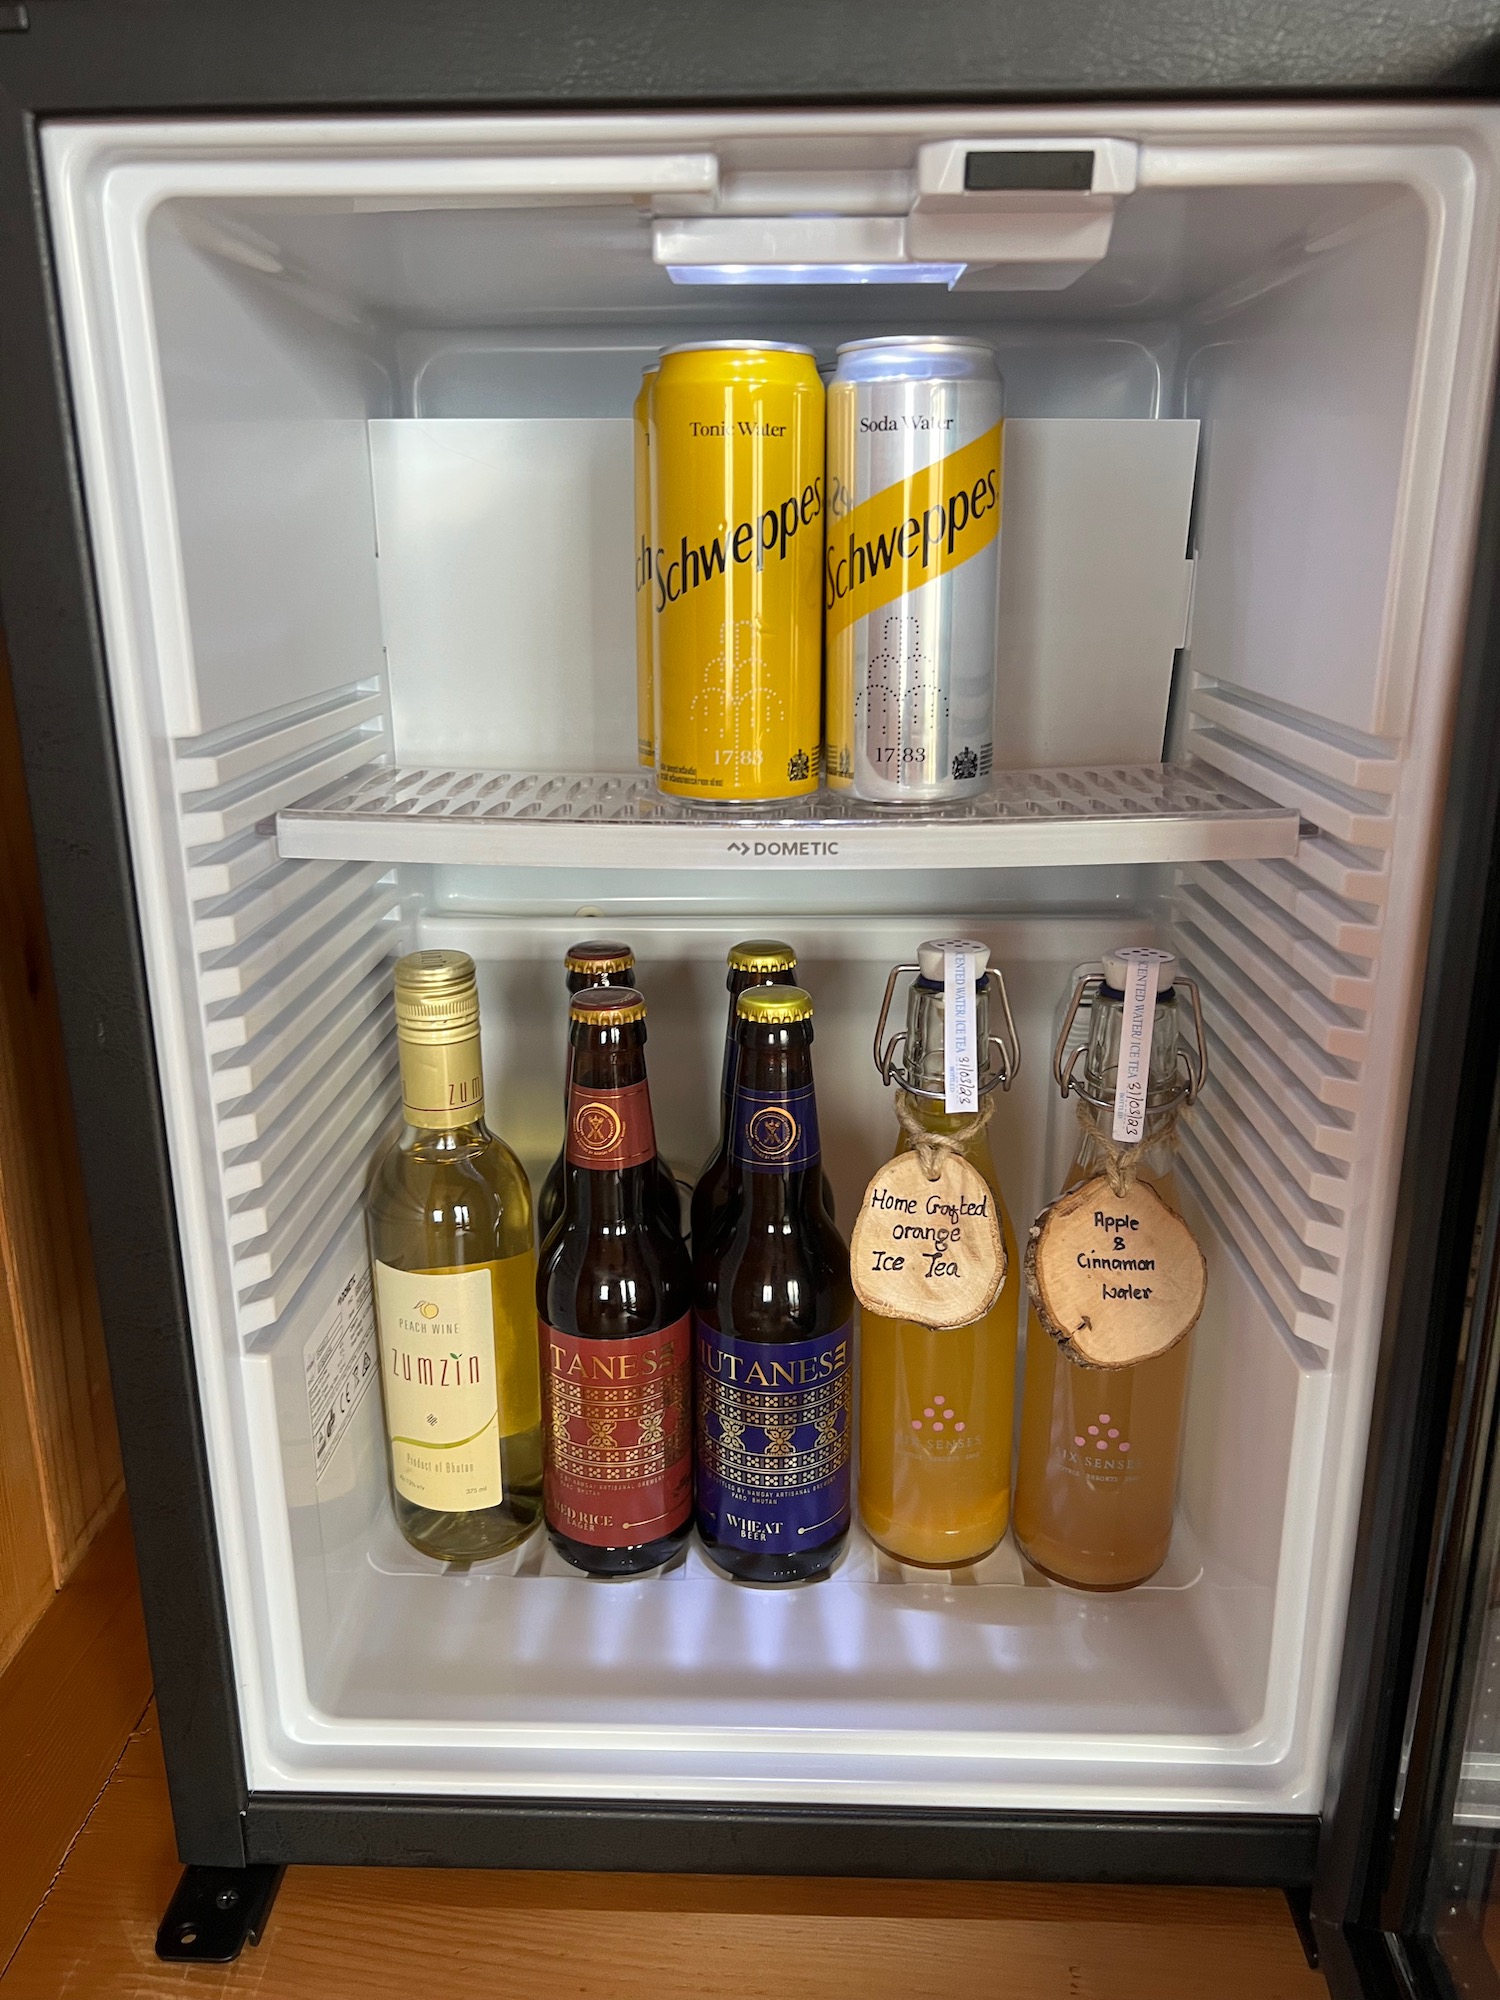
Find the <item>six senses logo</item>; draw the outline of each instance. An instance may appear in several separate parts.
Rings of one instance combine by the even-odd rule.
[[[624,1133],[624,1121],[618,1111],[606,1103],[592,1101],[579,1106],[574,1119],[575,1141],[581,1150],[592,1155],[603,1155],[617,1147]]]

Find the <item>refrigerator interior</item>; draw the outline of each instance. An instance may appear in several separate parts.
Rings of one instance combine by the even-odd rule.
[[[62,126],[44,132],[51,224],[152,1001],[251,1786],[265,1790],[1316,1811],[1333,1698],[1423,952],[1423,916],[1462,628],[1496,317],[1500,118],[1476,108],[1093,110]],[[1169,941],[1204,988],[1213,1074],[1183,1141],[1183,1200],[1211,1265],[1192,1373],[1174,1552],[1150,1586],[1098,1598],[1047,1585],[1006,1545],[974,1573],[903,1571],[858,1536],[828,1582],[777,1592],[728,1584],[694,1550],[669,1573],[625,1583],[585,1581],[534,1539],[513,1558],[459,1575],[408,1550],[391,1521],[362,1293],[361,1183],[398,1107],[388,960],[414,943],[460,945],[479,962],[490,1117],[538,1175],[561,1138],[564,946],[588,933],[629,938],[651,1008],[648,1058],[662,1147],[689,1178],[713,1139],[726,946],[746,934],[789,937],[815,999],[820,1119],[844,1228],[896,1128],[869,1049],[886,970],[938,931],[983,937],[1007,977],[1025,1062],[994,1123],[995,1155],[1019,1232],[1056,1188],[1075,1130],[1049,1076],[1054,1023],[1076,967],[1120,941]],[[673,340],[751,334],[811,343],[925,328],[992,342],[1007,386],[998,765],[1083,765],[1066,781],[1006,771],[1020,818],[929,817],[841,827],[824,805],[745,844],[640,800],[635,745],[628,413],[644,361]],[[957,285],[675,284],[652,252],[743,261],[746,220],[788,261],[823,238],[968,260]],[[945,143],[1093,149],[1096,192],[966,206],[923,190]],[[1181,823],[1152,819],[1161,731],[1170,672],[1167,749],[1211,807]],[[1262,814],[1211,809],[1218,783],[1259,794]]]

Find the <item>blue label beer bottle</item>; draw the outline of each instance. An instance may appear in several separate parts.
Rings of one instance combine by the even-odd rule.
[[[732,946],[727,956],[728,1014],[721,1082],[721,1112],[719,1140],[700,1174],[691,1201],[691,1236],[695,1257],[710,1249],[725,1211],[730,1173],[730,1152],[737,1045],[737,1004],[740,993],[755,985],[796,985],[797,957],[791,946],[779,940],[751,939]],[[835,1218],[833,1191],[825,1173],[822,1178],[822,1199],[830,1220]]]
[[[736,1579],[791,1584],[829,1571],[845,1544],[849,1528],[852,1427],[852,1297],[847,1248],[825,1212],[811,1056],[813,1002],[803,989],[778,985],[750,987],[737,997],[737,1051],[726,1200],[714,1241],[700,1249],[695,1266],[694,1362],[697,1411],[696,1509],[700,1537],[711,1559]]]

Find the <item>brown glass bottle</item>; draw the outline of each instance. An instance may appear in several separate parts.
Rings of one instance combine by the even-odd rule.
[[[585,940],[571,946],[564,957],[569,998],[592,987],[634,988],[635,957],[629,945],[617,940]],[[566,1170],[566,1148],[564,1144],[546,1174],[537,1199],[538,1241],[544,1245],[563,1212]],[[677,1233],[681,1234],[681,1194],[667,1163],[659,1162],[658,1198],[663,1218]],[[565,1079],[564,1106],[566,1115],[569,1082]],[[571,1044],[568,1056],[568,1071],[571,1075]]]
[[[737,998],[738,1044],[726,1204],[717,1242],[694,1262],[694,1344],[698,1454],[696,1506],[700,1538],[714,1561],[738,1579],[789,1584],[826,1573],[843,1548],[849,1528],[853,1397],[853,1300],[847,1248],[822,1207],[819,1139],[811,1060],[812,1002],[800,987],[763,986],[748,989]]]
[[[544,1407],[544,1512],[553,1545],[578,1568],[600,1575],[628,1575],[658,1567],[682,1547],[691,1518],[690,1266],[682,1239],[662,1221],[657,1195],[658,1167],[645,1064],[645,1002],[633,988],[594,988],[575,995],[570,1006],[571,1067],[564,1213],[543,1251],[537,1286]]]
[[[690,1202],[690,1238],[694,1257],[711,1246],[718,1223],[722,1220],[731,1168],[729,1155],[731,1119],[737,1050],[737,1001],[741,993],[757,985],[793,986],[798,962],[794,948],[778,939],[751,939],[732,946],[728,954],[726,986],[729,998],[721,1082],[721,1118],[718,1142],[701,1171]],[[821,1177],[821,1199],[831,1222],[835,1215],[833,1188],[825,1172]]]

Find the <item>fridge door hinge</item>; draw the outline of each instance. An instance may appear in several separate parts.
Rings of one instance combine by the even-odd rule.
[[[259,1944],[285,1870],[280,1864],[258,1863],[241,1867],[187,1866],[158,1928],[155,1948],[158,1959],[177,1962],[228,1963],[238,1959],[246,1943]]]

